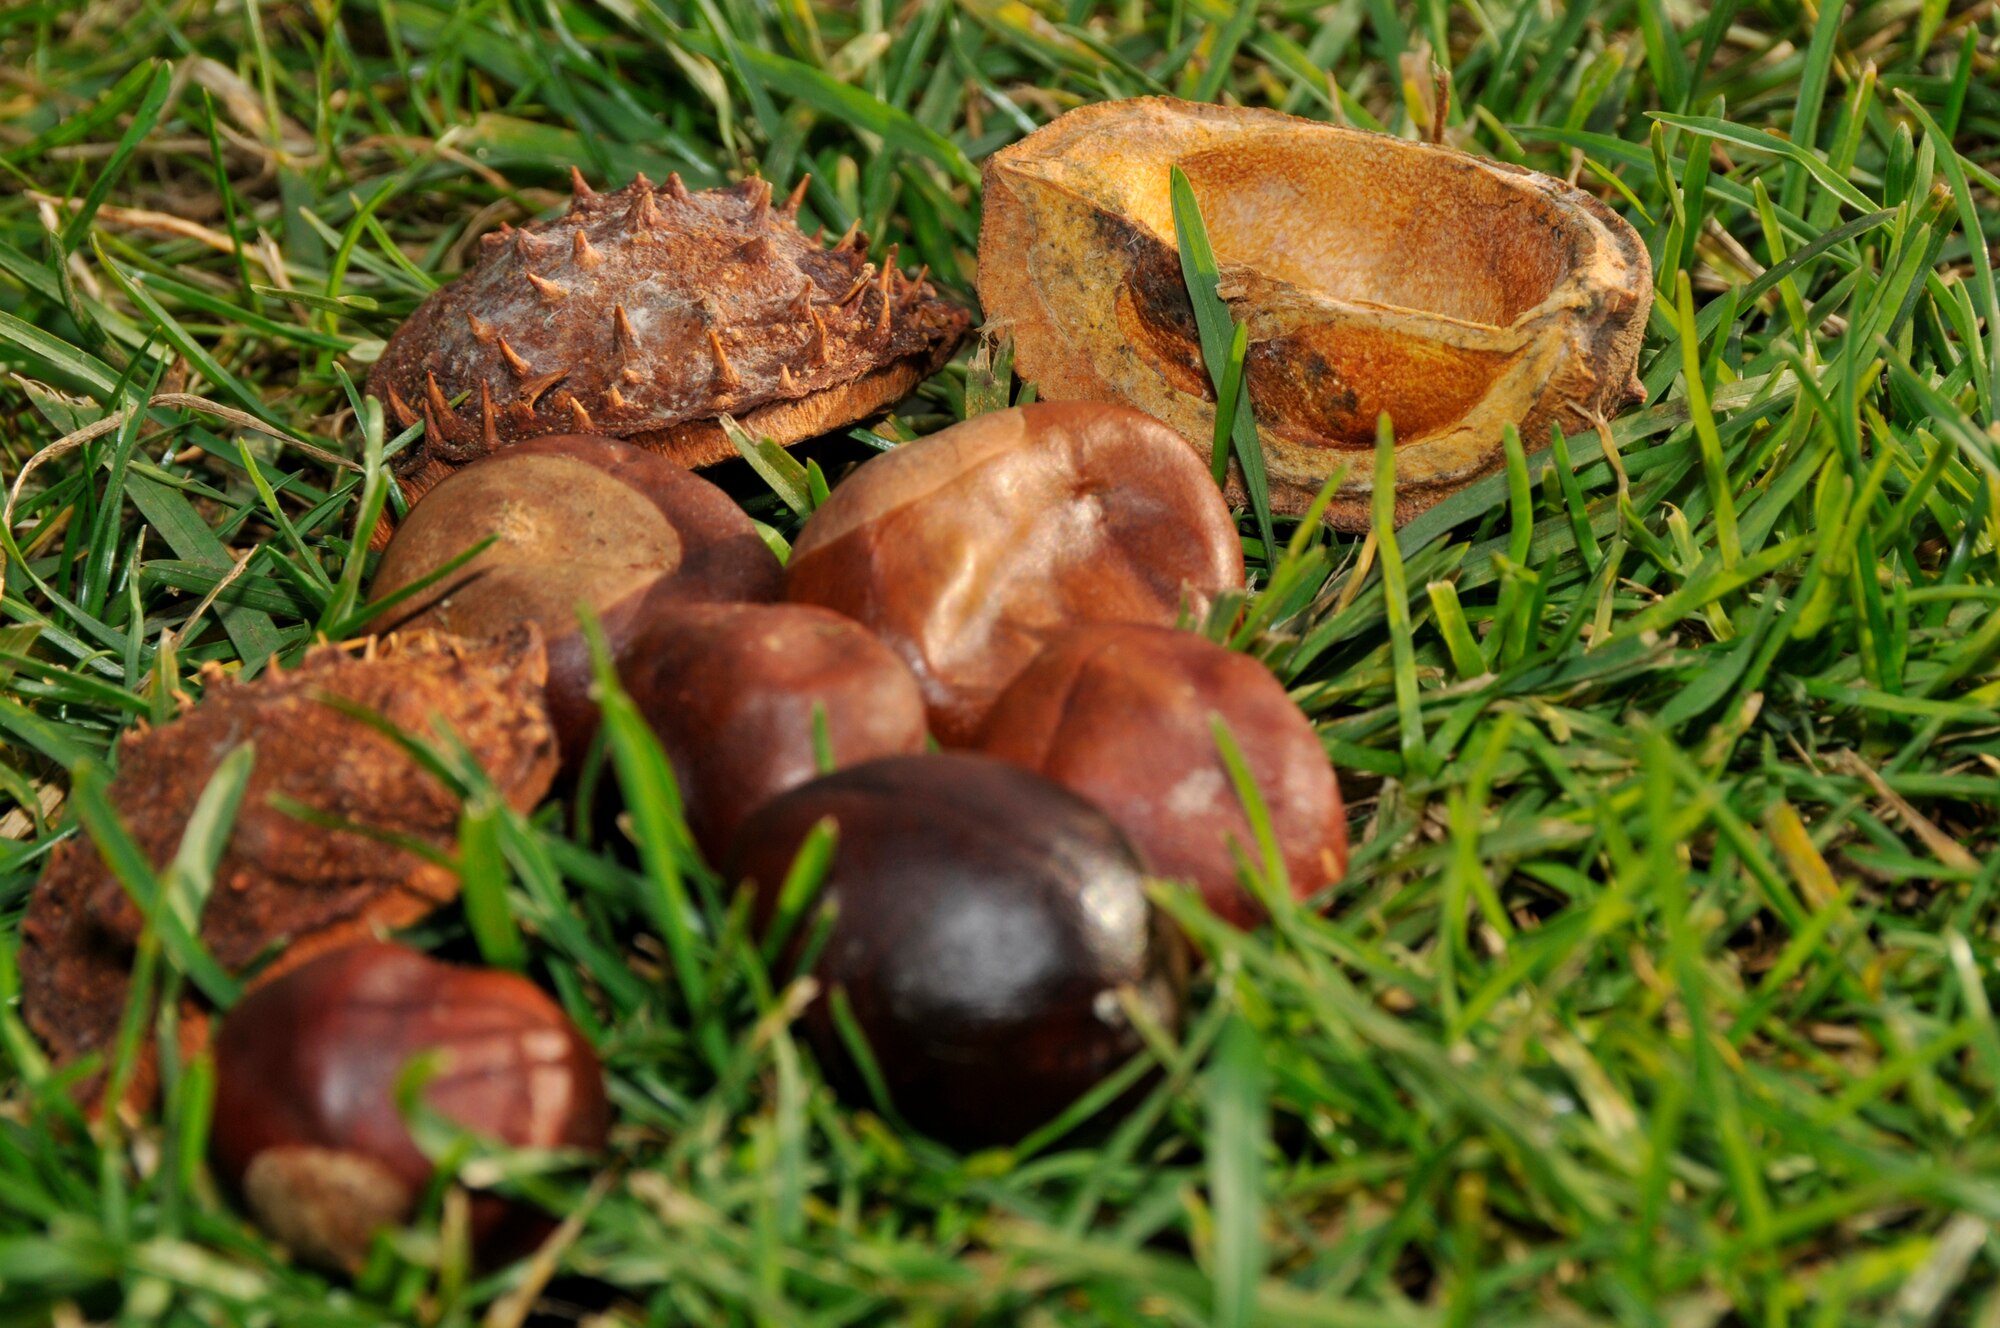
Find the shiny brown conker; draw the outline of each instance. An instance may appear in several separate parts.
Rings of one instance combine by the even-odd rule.
[[[389,612],[397,625],[431,627],[473,640],[487,639],[524,620],[540,626],[549,654],[548,706],[567,761],[573,769],[597,726],[596,708],[588,695],[593,670],[576,611],[584,603],[599,616],[614,657],[621,657],[633,632],[663,603],[694,601],[771,601],[780,597],[783,569],[750,520],[721,489],[655,453],[609,438],[568,434],[517,444],[447,475],[414,506],[385,549],[371,592],[377,601],[420,580],[490,535],[498,540],[473,560]]]
[[[349,1269],[359,1266],[374,1230],[405,1222],[434,1169],[408,1131],[395,1099],[397,1079],[416,1055],[435,1054],[436,1072],[423,1087],[424,1101],[441,1116],[480,1135],[517,1147],[602,1149],[607,1138],[608,1108],[600,1065],[588,1043],[551,998],[518,975],[449,965],[398,945],[366,943],[330,952],[250,992],[225,1017],[213,1043],[217,1081],[210,1151],[217,1169],[273,1237],[313,1263]],[[486,1254],[510,1252],[542,1225],[540,1217],[487,1194],[472,1201],[471,1227],[475,1248]]]
[[[1059,634],[1014,681],[989,713],[977,748],[1041,773],[1100,807],[1133,839],[1156,874],[1195,881],[1212,911],[1242,927],[1260,921],[1265,910],[1243,885],[1230,846],[1233,841],[1252,863],[1258,861],[1258,845],[1214,734],[1214,719],[1224,721],[1267,810],[1292,893],[1302,900],[1341,876],[1348,856],[1345,814],[1335,775],[1315,730],[1273,675],[1260,662],[1185,631],[1125,624],[1097,624]]]
[[[731,879],[752,881],[767,924],[794,855],[814,825],[831,816],[838,838],[822,888],[835,913],[812,972],[823,988],[802,1023],[833,1085],[865,1102],[864,1083],[838,1032],[830,994],[843,992],[899,1113],[924,1133],[962,1147],[1004,1143],[1044,1124],[1142,1047],[1120,996],[1129,991],[1165,1023],[1175,1018],[1184,964],[1177,937],[1160,923],[1144,891],[1144,873],[1136,852],[1104,813],[1039,775],[982,756],[953,753],[885,758],[830,774],[779,796],[745,821],[733,846]]]
[[[1071,402],[1034,405],[987,413],[872,459],[839,485],[799,534],[786,575],[787,598],[832,608],[864,622],[905,659],[923,685],[933,731],[946,746],[970,742],[992,701],[1055,631],[1089,621],[1128,621],[1172,625],[1185,609],[1199,617],[1212,597],[1243,583],[1242,549],[1232,517],[1206,468],[1178,434],[1141,411],[1118,405]]]
[[[656,616],[633,637],[620,679],[659,738],[679,781],[686,818],[697,843],[712,861],[720,858],[742,820],[769,799],[821,774],[815,712],[819,712],[832,769],[884,756],[920,753],[926,749],[925,707],[916,680],[898,656],[853,620],[807,605],[704,604],[676,606]]]

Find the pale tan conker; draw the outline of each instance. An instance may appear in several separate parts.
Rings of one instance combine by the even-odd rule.
[[[614,658],[622,656],[632,635],[665,604],[693,601],[769,601],[780,595],[782,568],[749,519],[725,492],[669,460],[627,443],[583,434],[521,442],[445,476],[410,512],[383,555],[372,590],[378,600],[421,580],[490,534],[499,539],[476,558],[390,613],[396,624],[436,628],[473,640],[487,639],[524,620],[539,625],[549,650],[548,706],[567,764],[573,769],[596,730],[597,712],[589,693],[593,671],[576,608],[584,603],[599,617]]]

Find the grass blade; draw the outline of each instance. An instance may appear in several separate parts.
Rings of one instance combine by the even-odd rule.
[[[1185,175],[1176,167],[1171,172],[1172,206],[1182,266],[1202,344],[1203,356],[1220,400],[1224,393],[1231,346],[1236,335],[1227,305],[1218,294],[1219,270],[1193,191]],[[1239,392],[1229,428],[1267,561],[1274,559],[1277,546],[1271,519],[1269,494],[1262,450],[1247,392]],[[1222,419],[1218,417],[1217,430],[1222,431]]]

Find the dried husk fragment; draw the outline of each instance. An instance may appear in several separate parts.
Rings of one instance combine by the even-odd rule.
[[[247,740],[255,745],[253,768],[201,919],[200,939],[222,967],[234,973],[275,952],[257,978],[264,981],[334,947],[419,920],[457,896],[457,873],[405,847],[356,831],[311,824],[271,805],[276,796],[352,825],[449,850],[455,843],[461,800],[387,736],[340,705],[374,713],[413,738],[435,739],[439,721],[467,746],[510,805],[527,811],[547,792],[556,771],[556,742],[540,701],[547,659],[538,633],[528,627],[481,649],[430,633],[312,651],[299,666],[241,683],[216,675],[204,700],[166,724],[125,735],[108,795],[126,830],[156,869],[171,860],[197,801],[224,758]],[[145,920],[85,834],[59,844],[27,905],[19,962],[24,1016],[60,1063],[112,1046],[127,997],[130,969]],[[143,1063],[134,1097],[151,1097],[152,1069]],[[183,1013],[191,1042],[203,1031],[200,1010]]]
[[[1530,450],[1546,444],[1552,422],[1572,431],[1644,397],[1633,371],[1651,298],[1650,261],[1637,233],[1591,195],[1544,175],[1451,150],[1259,110],[1150,98],[1083,106],[987,161],[978,286],[991,329],[1013,334],[1017,369],[1048,397],[1126,401],[1164,420],[1207,454],[1216,408],[1180,263],[1169,188],[1173,166],[1188,175],[1218,259],[1221,295],[1248,330],[1247,379],[1277,510],[1300,513],[1343,459],[1352,463],[1328,513],[1337,527],[1367,526],[1378,416],[1386,410],[1396,426],[1396,518],[1405,520],[1503,462],[1502,425],[1515,423]]]
[[[949,359],[969,328],[969,313],[939,296],[923,274],[900,270],[893,245],[880,266],[868,259],[866,237],[853,230],[829,246],[795,224],[803,189],[774,206],[770,183],[754,178],[726,188],[689,192],[675,176],[657,188],[642,175],[617,191],[592,191],[578,175],[573,202],[563,217],[482,235],[482,256],[468,272],[431,295],[392,336],[368,385],[402,427],[425,421],[425,436],[395,460],[397,476],[413,501],[454,467],[524,439],[553,434],[599,434],[646,446],[687,467],[702,466],[737,455],[719,420],[731,414],[753,432],[788,444],[850,423],[893,404]]]

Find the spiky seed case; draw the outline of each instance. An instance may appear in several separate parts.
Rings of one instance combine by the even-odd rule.
[[[726,188],[689,192],[674,175],[658,190],[642,175],[620,191],[595,192],[574,172],[575,193],[569,210],[556,220],[486,234],[476,266],[425,301],[391,338],[368,383],[403,428],[424,419],[425,436],[397,459],[397,475],[413,499],[457,466],[516,441],[554,433],[596,433],[647,446],[684,465],[700,466],[735,455],[718,421],[729,413],[750,429],[788,444],[862,418],[904,396],[950,357],[969,330],[970,314],[939,296],[921,270],[910,276],[898,269],[893,245],[880,268],[866,258],[867,240],[854,228],[830,246],[796,226],[805,183],[777,206],[768,182],[754,178]]]
[[[474,756],[510,805],[526,811],[548,791],[556,769],[555,738],[540,702],[547,658],[538,632],[524,627],[487,647],[469,649],[453,638],[420,633],[348,647],[319,646],[296,669],[272,670],[245,684],[216,675],[205,699],[171,722],[125,734],[108,796],[127,832],[155,868],[171,860],[198,800],[226,756],[247,740],[254,744],[253,767],[201,917],[200,940],[223,968],[237,972],[281,946],[264,978],[340,944],[415,921],[457,896],[458,875],[381,834],[448,850],[455,844],[461,801],[391,739],[340,706],[378,714],[403,733],[429,738],[439,717]],[[126,1003],[132,959],[146,921],[87,835],[58,845],[25,910],[19,959],[23,1015],[60,1062],[111,1048]],[[294,817],[273,795],[360,829],[331,829]],[[146,1055],[134,1093],[142,1100],[152,1093],[152,1066]],[[183,1012],[183,1030],[198,1037],[203,1015],[194,1007]]]

